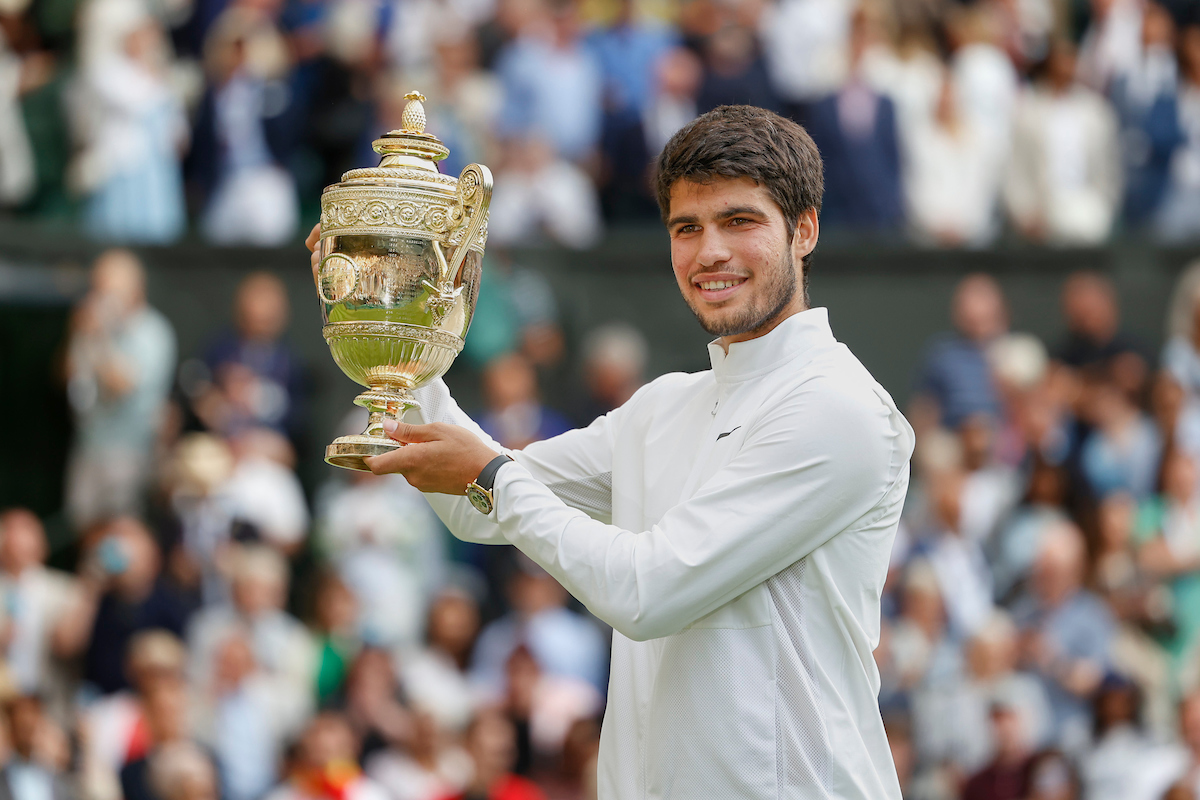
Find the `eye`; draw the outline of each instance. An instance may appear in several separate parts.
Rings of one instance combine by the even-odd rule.
[[[729,224],[735,226],[754,221],[748,218],[740,217],[736,217],[731,219]]]
[[[699,230],[699,226],[692,224],[686,224],[677,227],[675,230],[676,235],[688,234]]]

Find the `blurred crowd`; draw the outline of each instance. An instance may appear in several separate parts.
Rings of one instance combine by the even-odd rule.
[[[63,503],[75,536],[51,554],[41,520],[24,508],[0,511],[0,790],[17,800],[583,800],[594,796],[594,762],[605,699],[608,632],[550,577],[515,550],[456,542],[402,478],[329,469],[307,491],[296,474],[296,443],[311,424],[304,367],[284,333],[289,310],[282,283],[268,272],[246,275],[233,298],[233,324],[190,358],[177,355],[172,323],[147,303],[143,268],[132,252],[113,248],[96,259],[89,292],[75,306],[63,358],[74,433]],[[910,489],[885,588],[879,648],[880,705],[906,800],[1197,800],[1200,796],[1200,262],[1182,273],[1168,309],[1166,346],[1154,353],[1124,329],[1114,284],[1097,272],[1072,273],[1061,286],[1062,340],[1049,342],[1011,328],[1003,290],[988,274],[965,276],[952,298],[951,328],[926,344],[906,411],[919,435]],[[505,446],[518,447],[582,424],[626,401],[645,379],[647,344],[635,328],[613,323],[589,332],[582,343],[577,397],[549,406],[542,392],[564,355],[552,292],[534,274],[498,265],[462,359],[474,364],[483,403],[470,413]],[[366,420],[350,415],[342,428],[356,433]]]
[[[73,434],[62,503],[73,535],[52,552],[42,520],[25,508],[0,509],[0,795],[15,800],[582,800],[594,796],[594,762],[607,683],[608,632],[539,567],[513,550],[454,542],[421,496],[401,478],[324,468],[315,487],[300,483],[295,454],[313,449],[306,368],[285,335],[289,309],[283,283],[271,273],[249,273],[236,289],[230,329],[214,331],[199,352],[178,354],[173,324],[147,302],[144,269],[135,253],[112,248],[94,261],[89,290],[72,311],[62,363]],[[621,404],[641,385],[647,352],[640,333],[613,323],[590,332],[583,342],[584,391],[561,412],[540,401],[539,374],[563,355],[553,296],[534,274],[496,264],[463,360],[480,379],[484,404],[472,413],[498,440],[513,448],[558,433]],[[362,430],[365,412],[340,423],[346,433]]]
[[[827,162],[824,226],[942,246],[982,247],[1004,235],[1057,244],[1093,245],[1130,230],[1170,241],[1200,239],[1200,7],[1192,0],[572,0],[8,0],[0,6],[0,206],[25,217],[78,220],[92,235],[116,242],[170,243],[193,227],[213,242],[270,245],[292,240],[315,219],[320,191],[349,168],[376,164],[371,140],[400,123],[404,93],[418,87],[428,98],[429,129],[450,145],[447,173],[478,160],[497,172],[490,232],[494,244],[556,243],[581,249],[596,242],[607,226],[657,218],[648,176],[666,139],[690,119],[722,103],[748,103],[778,110],[807,126]]]

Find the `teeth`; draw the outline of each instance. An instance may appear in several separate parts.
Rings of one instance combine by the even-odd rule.
[[[718,290],[731,287],[740,284],[745,279],[738,279],[740,280],[726,281],[712,281],[700,282],[699,285],[702,289],[709,290]]]

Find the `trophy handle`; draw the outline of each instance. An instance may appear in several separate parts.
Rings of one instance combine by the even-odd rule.
[[[462,224],[465,228],[448,269],[448,275],[456,285],[460,282],[459,274],[471,245],[475,242],[486,220],[492,194],[493,180],[490,170],[484,165],[474,163],[465,167],[459,177],[457,187],[458,195],[457,202],[462,214]]]

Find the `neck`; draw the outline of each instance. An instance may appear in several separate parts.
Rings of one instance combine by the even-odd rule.
[[[808,305],[801,300],[796,303],[787,307],[769,320],[751,331],[719,337],[717,341],[727,356],[730,344],[748,341],[764,336],[772,331],[787,319],[808,309]]]

